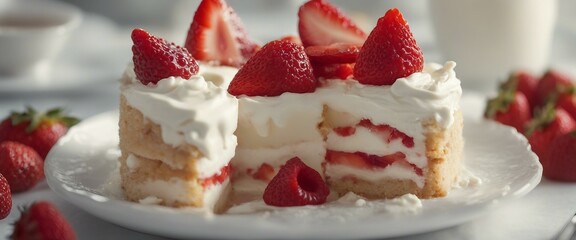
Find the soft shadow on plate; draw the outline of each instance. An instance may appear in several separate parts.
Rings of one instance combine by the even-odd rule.
[[[192,237],[262,239],[271,237],[280,238],[331,238],[335,239],[352,238],[369,238],[402,236],[435,230],[457,225],[475,218],[503,201],[523,196],[534,188],[540,181],[542,170],[540,163],[523,136],[511,128],[492,122],[480,120],[465,120],[464,136],[466,141],[465,154],[465,164],[470,171],[482,180],[482,184],[474,187],[455,189],[445,198],[422,200],[422,207],[419,211],[397,214],[375,211],[365,211],[361,214],[345,214],[329,207],[303,207],[244,214],[213,215],[200,213],[191,209],[185,210],[139,204],[124,201],[120,192],[118,177],[118,112],[114,111],[104,113],[84,121],[70,130],[68,134],[60,140],[50,153],[45,165],[45,170],[49,186],[56,192],[72,203],[96,216],[119,225],[139,231],[168,237],[188,238]]]

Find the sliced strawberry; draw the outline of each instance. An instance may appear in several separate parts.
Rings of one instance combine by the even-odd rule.
[[[411,148],[414,146],[414,142],[413,138],[398,130],[397,129],[385,124],[378,125],[374,125],[371,121],[367,119],[362,119],[358,125],[366,128],[373,132],[378,133],[388,144],[392,141],[397,139],[401,139],[404,146]]]
[[[337,43],[326,46],[310,46],[305,49],[305,51],[308,56],[313,64],[317,63],[324,64],[349,63],[353,63],[356,61],[359,52],[362,45],[345,43]]]
[[[329,45],[335,43],[342,43],[363,44],[366,38],[366,34],[347,16],[335,6],[325,0],[311,0],[301,6],[298,13],[299,20],[298,25],[299,34],[303,44],[305,47],[317,45]]]
[[[313,74],[309,59],[305,53],[303,47],[287,41],[276,40],[267,44],[251,58],[248,61],[238,72],[233,79],[229,87],[228,92],[235,96],[243,95],[252,96],[278,96],[285,92],[300,93],[314,92],[318,83]]]
[[[207,178],[203,179],[200,180],[203,187],[206,188],[217,184],[221,184],[226,181],[229,177],[231,171],[231,167],[230,165],[226,165],[217,173]]]
[[[6,178],[0,173],[0,220],[4,219],[10,214],[12,207],[12,194],[11,192],[9,183],[8,183]]]
[[[393,8],[387,11],[385,15],[379,19],[377,24],[368,37],[360,51],[354,71],[355,78],[361,83],[371,85],[392,85],[398,78],[407,77],[413,73],[422,71],[424,62],[423,55],[413,36],[407,23],[398,9]]]
[[[188,79],[192,76],[198,73],[199,69],[198,65],[190,53],[186,49],[156,37],[141,29],[133,29],[132,34],[133,45],[132,47],[134,67],[134,71],[139,81],[145,85],[152,84],[156,84],[159,80],[173,76]]]
[[[300,37],[293,35],[286,35],[288,36],[284,36],[279,40],[288,41],[294,43],[301,46],[303,45],[301,40]]]
[[[356,168],[363,169],[370,169],[372,166],[360,156],[356,154],[352,153],[338,151],[328,150],[326,152],[325,159],[327,163],[338,165],[344,165]]]
[[[556,109],[554,106],[554,102],[548,102],[542,109],[537,111],[533,120],[530,121],[527,127],[526,134],[533,151],[539,156],[541,161],[545,157],[544,154],[549,147],[549,144],[557,137],[576,129],[576,122],[567,112],[560,108]]]
[[[563,88],[569,87],[573,85],[569,77],[557,71],[551,69],[546,72],[542,77],[538,83],[536,91],[536,96],[535,97],[538,105],[542,106],[545,105],[548,100],[553,97]]]
[[[328,187],[318,172],[303,163],[299,158],[295,157],[286,162],[286,164],[280,169],[278,173],[270,182],[264,191],[263,198],[264,202],[269,205],[284,207],[291,206],[316,205],[325,203],[330,191]]]
[[[256,172],[252,175],[254,179],[261,180],[267,182],[268,182],[275,176],[275,172],[274,168],[270,165],[266,163],[263,163],[256,171]]]
[[[217,64],[238,67],[242,65],[258,50],[259,46],[253,42],[248,38],[247,33],[241,21],[232,8],[228,6],[224,0],[202,0],[195,14],[187,35],[185,46],[197,60],[214,62]]]
[[[346,126],[348,127],[341,127],[333,128],[332,130],[337,134],[340,136],[345,137],[350,136],[354,134],[356,130],[356,128],[351,126]]]
[[[354,64],[314,64],[313,67],[314,76],[318,79],[322,78],[325,79],[340,79],[344,80],[353,77]]]

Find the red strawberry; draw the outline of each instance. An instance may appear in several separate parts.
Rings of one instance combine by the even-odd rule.
[[[571,115],[572,118],[576,120],[576,86],[573,86],[573,87],[565,89],[566,90],[562,92],[557,101],[557,107],[561,108]]]
[[[266,163],[263,163],[252,176],[253,176],[254,179],[261,180],[267,182],[268,182],[274,177],[275,173],[275,172],[274,168],[270,165]]]
[[[314,64],[318,63],[323,64],[350,63],[354,63],[356,60],[359,52],[362,45],[355,44],[341,43],[336,43],[331,45],[325,46],[310,46],[305,49],[305,51],[309,58],[312,63]]]
[[[198,65],[190,53],[186,49],[169,42],[163,39],[156,37],[141,29],[134,29],[131,36],[133,43],[132,49],[133,55],[134,69],[136,76],[143,85],[156,84],[159,80],[173,76],[188,79],[192,76],[198,73],[199,69]]]
[[[484,114],[486,118],[495,120],[505,125],[512,126],[519,132],[523,133],[526,124],[531,118],[531,108],[525,95],[521,92],[516,90],[518,82],[516,76],[510,76],[509,80],[503,83],[500,87],[499,94],[494,98],[488,100]]]
[[[344,165],[356,168],[363,169],[370,169],[372,166],[364,159],[361,156],[354,153],[342,152],[341,151],[327,150],[326,153],[325,158],[326,162],[330,163],[331,164]]]
[[[569,116],[563,109],[554,109],[554,102],[550,102],[543,107],[543,108],[536,111],[534,119],[530,121],[527,127],[526,134],[533,151],[539,156],[542,162],[544,154],[549,147],[549,144],[557,137],[576,129],[576,121]]]
[[[26,112],[12,112],[11,115],[0,123],[0,142],[5,141],[14,141],[22,143],[31,147],[44,159],[55,143],[67,132],[69,128],[80,121],[73,117],[67,116],[62,108],[53,108],[44,113],[39,113],[31,107],[27,107]]]
[[[318,172],[304,164],[299,158],[295,157],[286,162],[286,164],[280,169],[278,173],[270,182],[264,191],[263,198],[264,202],[269,205],[283,207],[292,206],[317,205],[325,203],[330,191],[328,187]]]
[[[555,138],[546,150],[545,159],[543,163],[543,175],[550,179],[562,181],[576,181],[576,131],[572,131],[572,132],[564,134]]]
[[[410,148],[414,147],[414,139],[402,132],[397,129],[385,124],[375,125],[368,119],[362,119],[358,125],[368,129],[372,132],[378,133],[387,143],[400,138],[404,146]]]
[[[542,106],[552,97],[562,88],[569,87],[573,85],[568,76],[565,75],[554,70],[548,70],[542,77],[537,86],[536,91],[535,98],[538,105]]]
[[[300,38],[298,36],[292,35],[286,35],[288,36],[284,36],[279,40],[288,41],[294,43],[298,45],[302,46],[302,42]]]
[[[0,220],[1,220],[7,217],[10,213],[12,206],[12,199],[10,187],[5,177],[0,173]]]
[[[17,240],[42,239],[72,240],[76,238],[74,231],[69,222],[65,219],[54,205],[46,201],[41,201],[33,203],[29,208],[23,210],[20,218],[15,222],[12,237],[12,239]]]
[[[395,8],[387,11],[385,15],[379,19],[377,24],[368,37],[360,51],[354,71],[355,78],[361,83],[371,85],[392,85],[398,78],[407,77],[413,73],[422,71],[424,62],[422,53],[414,38],[406,21],[403,17],[399,10]]]
[[[394,163],[398,163],[403,165],[414,170],[418,175],[423,176],[423,170],[408,162],[404,153],[398,152],[392,154],[381,156],[373,155],[362,152],[357,152],[353,153],[343,152],[339,151],[327,150],[325,158],[326,162],[331,164],[335,164],[346,165],[350,167],[362,169],[381,169],[385,168]]]
[[[259,46],[248,39],[246,31],[241,21],[232,8],[228,6],[224,0],[202,0],[195,14],[189,29],[185,43],[185,47],[197,60],[217,62],[217,64],[238,67],[244,64],[254,53],[258,51]]]
[[[315,64],[313,67],[314,76],[318,79],[320,78],[329,79],[342,79],[344,80],[352,77],[353,74],[354,64]]]
[[[516,81],[516,91],[522,92],[524,94],[530,105],[530,109],[533,109],[536,105],[536,97],[535,99],[537,84],[538,86],[538,79],[534,76],[530,74],[527,72],[522,71],[518,71],[518,72],[513,73],[511,77],[512,81]]]
[[[254,96],[277,96],[286,92],[301,93],[314,92],[317,86],[317,82],[313,75],[309,60],[304,51],[303,47],[287,41],[277,40],[267,44],[251,58],[248,61],[238,72],[233,79],[228,89],[229,93],[235,96],[243,95]]]
[[[336,7],[325,0],[311,0],[301,6],[298,13],[299,20],[298,25],[299,34],[303,44],[306,47],[316,45],[329,45],[335,43],[345,43],[362,44],[366,38],[366,35],[352,20]]]
[[[8,141],[0,142],[0,173],[8,180],[12,193],[15,193],[25,191],[31,188],[44,178],[43,166],[44,162],[34,149],[20,143]]]

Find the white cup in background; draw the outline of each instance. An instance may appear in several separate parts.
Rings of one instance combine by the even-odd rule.
[[[430,0],[429,5],[430,15],[432,19],[436,41],[445,60],[454,60],[457,64],[456,71],[464,89],[483,91],[495,90],[499,82],[504,80],[511,71],[522,69],[538,74],[547,69],[554,27],[556,20],[557,0]]]

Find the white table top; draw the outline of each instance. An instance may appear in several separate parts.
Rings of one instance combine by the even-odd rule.
[[[103,79],[95,85],[75,87],[70,89],[58,89],[42,92],[32,92],[21,89],[11,92],[0,90],[0,116],[6,116],[13,110],[22,110],[27,103],[41,110],[56,106],[65,106],[72,114],[82,118],[86,118],[105,111],[117,109],[118,103],[118,83],[114,80],[119,78],[125,65],[131,57],[128,27],[118,28],[93,15],[85,17],[84,30],[78,31],[61,57],[62,61],[80,56],[68,54],[90,44],[91,51],[86,54],[100,54],[114,64],[105,75],[111,79]],[[501,204],[488,211],[483,215],[469,222],[453,227],[419,235],[407,236],[399,239],[550,239],[576,211],[576,184],[552,182],[545,179],[531,192],[522,198]],[[72,205],[51,191],[44,181],[32,190],[13,195],[14,208],[8,219],[0,220],[0,238],[10,235],[12,228],[10,224],[16,220],[19,215],[17,207],[42,199],[54,202],[72,224],[79,239],[164,239],[159,237],[136,232],[99,219]],[[560,16],[554,42],[551,65],[576,77],[576,18],[572,15],[576,5],[570,0],[560,0]],[[420,43],[427,60],[442,60],[435,47],[426,13],[411,22],[412,29]],[[465,90],[464,94],[479,107],[467,111],[480,115],[483,109],[484,96]],[[111,44],[106,45],[101,41],[89,41],[90,38],[99,35],[109,34]],[[257,25],[259,20],[255,18],[242,17],[247,26]],[[274,37],[261,30],[257,36],[264,41]],[[181,39],[184,33],[176,33],[170,36],[174,39]],[[295,18],[289,21],[286,25],[295,24]],[[296,33],[293,27],[288,33]],[[84,64],[99,64],[88,61]],[[91,31],[90,27],[99,31]]]

